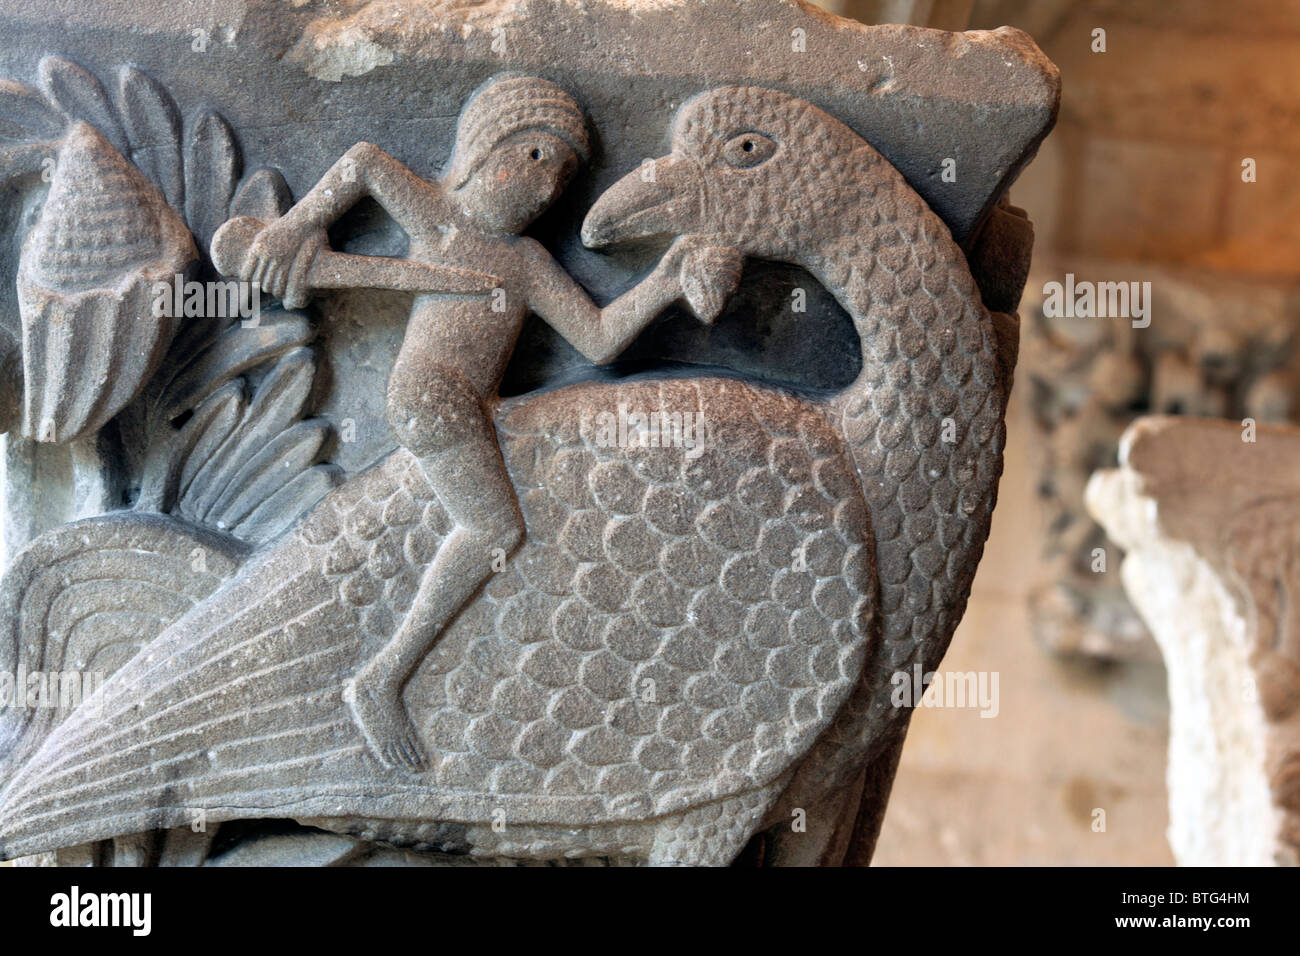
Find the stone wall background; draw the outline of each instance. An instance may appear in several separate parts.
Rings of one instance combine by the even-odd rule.
[[[1114,464],[1114,443],[1129,420],[1148,411],[1284,420],[1296,418],[1295,336],[1300,230],[1296,158],[1300,132],[1300,2],[1193,0],[843,0],[825,5],[844,15],[961,29],[1012,25],[1028,31],[1063,73],[1060,123],[1011,193],[1037,227],[1034,267],[1022,306],[1022,350],[1008,426],[1008,459],[992,537],[944,671],[995,670],[1000,674],[1000,714],[984,720],[974,710],[922,709],[915,717],[876,857],[878,864],[1165,864],[1173,862],[1165,838],[1167,702],[1163,664],[1119,591],[1120,552],[1083,513],[1082,486],[1089,470]],[[1063,279],[1067,271],[1097,280],[1152,281],[1153,325],[1140,331],[1112,318],[1045,323],[1039,310],[1043,282]],[[1099,575],[1077,564],[1098,545],[1106,550],[1107,570]],[[1054,587],[1064,579],[1081,586],[1080,594],[1064,600]],[[1095,28],[1106,30],[1106,53],[1091,51]],[[1242,182],[1242,162],[1255,159],[1257,182]],[[1106,831],[1094,831],[1095,810],[1105,810]]]

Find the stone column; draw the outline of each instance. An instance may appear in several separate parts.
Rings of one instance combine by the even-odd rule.
[[[1300,587],[1300,429],[1201,419],[1153,417],[1138,420],[1123,436],[1120,468],[1096,472],[1087,488],[1087,508],[1126,551],[1121,571],[1124,588],[1160,644],[1168,671],[1171,723],[1169,760],[1170,844],[1181,865],[1294,865],[1300,861]]]

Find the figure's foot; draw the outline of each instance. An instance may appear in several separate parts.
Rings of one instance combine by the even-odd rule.
[[[400,688],[395,688],[389,683],[376,679],[364,670],[345,685],[343,697],[351,709],[354,719],[364,735],[373,753],[387,766],[418,772],[427,771],[428,761],[414,725],[411,721],[401,698]]]

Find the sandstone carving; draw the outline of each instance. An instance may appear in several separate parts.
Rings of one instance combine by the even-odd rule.
[[[1124,436],[1120,469],[1098,472],[1088,485],[1088,507],[1126,551],[1122,583],[1160,645],[1168,668],[1171,711],[1169,768],[1170,814],[1169,841],[1179,862],[1185,865],[1295,865],[1300,859],[1300,633],[1295,616],[1297,529],[1296,510],[1300,432],[1285,426],[1263,426],[1255,433],[1234,422],[1148,417],[1135,423]]]
[[[280,173],[265,167],[241,179],[235,133],[213,112],[195,124],[208,148],[150,159],[153,202],[179,204],[205,256],[200,275],[249,283],[269,303],[255,316],[184,323],[114,419],[129,506],[57,527],[34,539],[0,581],[0,609],[12,626],[0,662],[10,673],[102,669],[107,679],[78,707],[0,711],[0,853],[128,863],[204,863],[213,845],[189,831],[240,821],[296,821],[296,829],[250,835],[230,860],[334,862],[407,852],[406,861],[565,861],[727,865],[753,844],[767,864],[866,860],[911,711],[891,704],[892,674],[937,665],[963,612],[996,497],[1018,329],[1013,310],[1027,261],[1029,231],[996,178],[957,204],[969,252],[898,167],[856,130],[801,96],[761,86],[702,84],[677,106],[659,158],[626,164],[581,215],[580,240],[616,262],[625,249],[659,249],[658,262],[601,308],[534,228],[587,172],[600,136],[578,89],[518,68],[491,72],[465,98],[440,178],[421,176],[380,142],[359,142],[318,166],[295,204]],[[698,327],[761,319],[735,313],[747,262],[797,266],[828,293],[852,329],[854,375],[834,388],[790,387],[724,368],[666,366],[501,394],[534,315],[594,364],[612,363],[665,309],[683,301]],[[318,318],[338,309],[340,291],[404,307],[378,387],[352,398],[390,440],[356,468],[334,377],[358,374],[345,337]],[[1016,148],[1030,152],[1054,117],[1055,75],[1022,35],[1005,36],[1006,56],[1034,63],[1047,107]],[[136,118],[146,112],[180,126],[161,85],[137,80],[117,154],[131,157]],[[360,218],[376,207],[402,230],[400,246]],[[216,181],[200,199],[188,171],[203,164]]]

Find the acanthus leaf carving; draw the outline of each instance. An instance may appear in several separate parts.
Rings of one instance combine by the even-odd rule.
[[[185,186],[183,161],[180,147],[183,125],[179,108],[165,88],[146,73],[133,67],[122,67],[119,72],[119,96],[123,120],[131,147],[130,159],[158,185],[170,206],[178,210],[184,209]]]

